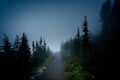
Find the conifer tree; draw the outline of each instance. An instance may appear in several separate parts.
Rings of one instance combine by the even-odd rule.
[[[5,53],[10,53],[11,49],[11,42],[10,44],[9,39],[7,35],[5,34],[4,33],[3,44],[3,49]]]
[[[33,40],[32,45],[32,50],[34,54],[35,51],[35,44]]]
[[[75,37],[73,41],[72,52],[72,53],[77,56],[80,54],[80,32],[78,27],[77,31],[77,35],[76,33]]]
[[[103,4],[101,8],[100,15],[100,20],[102,24],[101,38],[100,36],[100,38],[103,44],[107,43],[108,42],[110,37],[108,36],[111,35],[110,33],[112,29],[111,26],[111,0],[106,0]]]
[[[89,50],[90,46],[89,39],[89,33],[88,28],[87,17],[85,15],[84,19],[85,19],[83,23],[83,32],[82,41],[82,45],[84,53],[84,55],[88,57],[89,55]]]
[[[30,68],[31,56],[30,50],[28,42],[27,36],[24,32],[21,39],[20,49],[19,50],[20,54],[19,52],[21,65],[24,75],[23,73],[23,77],[24,77],[29,74],[28,73],[28,72]]]
[[[14,45],[14,49],[15,51],[19,51],[20,44],[20,40],[18,34],[15,39]]]
[[[120,39],[117,35],[119,34],[120,26],[120,0],[114,0],[112,9],[111,13],[112,19],[111,18],[112,22],[111,20],[112,30],[112,38],[111,36],[112,40],[111,38],[112,41],[110,42],[114,41],[116,45],[117,45]]]
[[[85,15],[85,19],[83,25],[83,46],[86,46],[86,48],[89,44],[89,36],[88,31],[89,33],[88,28],[87,17]]]

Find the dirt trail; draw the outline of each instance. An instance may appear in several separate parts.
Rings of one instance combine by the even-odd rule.
[[[60,54],[58,54],[60,53],[56,54],[55,53],[54,58],[51,63],[47,66],[47,70],[42,73],[44,74],[41,74],[39,80],[66,80],[65,77],[64,73],[65,75],[64,70],[64,65],[63,60]]]

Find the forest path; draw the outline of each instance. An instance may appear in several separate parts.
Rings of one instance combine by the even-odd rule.
[[[47,69],[40,74],[39,75],[36,79],[33,80],[66,80],[65,77],[64,67],[64,63],[60,53],[56,53],[55,55],[54,53],[54,58],[49,64],[47,67]]]

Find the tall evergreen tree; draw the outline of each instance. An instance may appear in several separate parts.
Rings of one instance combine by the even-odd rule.
[[[30,49],[28,43],[28,41],[27,36],[24,32],[21,39],[20,50],[19,48],[20,55],[19,53],[20,57],[21,65],[23,72],[23,78],[25,78],[28,74],[30,67],[31,56]]]
[[[15,51],[19,51],[20,44],[20,40],[18,34],[15,39],[14,45],[14,49]]]
[[[35,44],[33,40],[32,45],[32,50],[34,54],[35,51]]]
[[[89,33],[88,28],[87,17],[85,15],[84,19],[85,19],[83,23],[83,32],[82,41],[82,45],[84,53],[85,56],[89,57],[89,50],[90,46],[89,39],[89,35],[88,31]]]
[[[47,43],[46,45],[46,40],[44,38],[44,45],[45,49],[46,47]]]
[[[120,0],[114,0],[114,1],[111,14],[112,18],[111,24],[112,26],[112,41],[116,42],[116,45],[119,40],[120,40],[117,35],[119,34],[120,26]]]
[[[89,45],[89,36],[88,31],[89,33],[88,28],[87,17],[85,15],[85,19],[83,23],[83,46],[88,47]]]
[[[102,25],[101,38],[100,38],[102,42],[103,44],[104,42],[104,44],[108,42],[109,38],[110,38],[109,35],[112,35],[110,33],[112,29],[111,28],[111,23],[110,25],[111,21],[111,0],[106,0],[103,4],[101,8],[100,14],[100,18],[102,23]]]
[[[77,56],[80,54],[80,32],[78,27],[77,31],[77,35],[76,33],[75,37],[73,41],[72,52],[72,53]]]
[[[49,47],[48,46],[46,50],[47,56],[48,57],[51,53],[51,51]]]
[[[39,45],[38,41],[36,41],[36,46],[35,50],[36,48],[34,55],[33,53],[33,57],[35,65],[35,66],[39,66],[42,62],[42,57],[44,57],[40,54],[42,54],[42,50]]]
[[[4,33],[3,44],[3,49],[5,53],[10,53],[11,47],[11,42],[10,44],[9,39],[7,35],[5,34]]]
[[[42,38],[40,35],[40,38],[39,45],[42,46],[42,41],[43,43]]]
[[[45,39],[44,40],[43,47],[43,51],[44,61],[46,59],[47,55],[46,48],[46,44],[47,46]]]
[[[101,17],[100,21],[104,22],[108,21],[110,16],[111,10],[111,0],[106,0],[103,4],[101,8],[100,15],[100,19]]]
[[[77,30],[76,38],[80,41],[80,35],[79,26]]]

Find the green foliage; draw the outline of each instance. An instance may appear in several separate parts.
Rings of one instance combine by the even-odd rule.
[[[68,80],[86,80],[90,79],[90,80],[92,79],[92,75],[91,70],[93,66],[91,66],[92,59],[90,55],[91,55],[91,51],[89,37],[87,19],[86,15],[85,18],[85,19],[83,23],[83,33],[82,38],[79,33],[79,28],[76,35],[73,39],[72,39],[62,44],[61,48],[61,52],[65,61],[65,67],[64,67],[66,74],[65,72],[65,76],[66,76]]]
[[[35,73],[42,68],[48,65],[53,59],[53,55],[51,53],[45,60],[43,63],[38,66],[37,66],[33,69],[31,73],[34,74]]]
[[[48,58],[47,56],[47,58],[41,66],[43,67],[48,65],[52,60],[53,59],[53,55],[51,53]]]
[[[79,64],[79,58],[74,56],[70,56],[72,57],[68,57],[70,58],[66,60],[65,63],[65,67],[64,67],[66,74],[65,72],[65,76],[66,76],[68,80],[86,80],[90,77],[93,76],[81,66]]]

